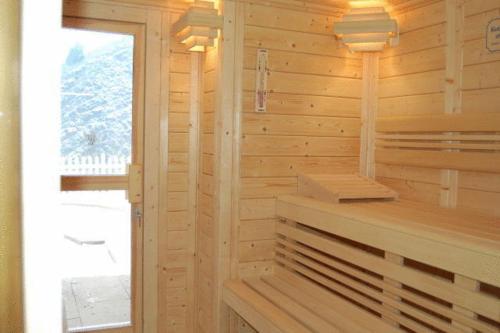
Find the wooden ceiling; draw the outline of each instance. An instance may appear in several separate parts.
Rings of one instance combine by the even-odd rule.
[[[349,8],[349,0],[234,0],[239,1],[253,3],[263,3],[273,5],[278,5],[282,7],[300,8],[307,9],[314,9],[318,11],[324,10],[327,12],[333,12],[340,9],[342,11]],[[141,5],[159,7],[175,7],[180,8],[189,6],[195,0],[103,0],[107,2],[126,3],[137,5]],[[439,0],[383,0],[387,5],[385,6],[388,11],[397,11],[415,7],[431,2],[437,1]]]

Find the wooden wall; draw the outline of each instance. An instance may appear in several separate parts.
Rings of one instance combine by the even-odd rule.
[[[434,2],[422,7],[395,14],[401,27],[401,41],[398,47],[386,50],[381,54],[380,67],[378,117],[397,117],[411,115],[498,112],[500,56],[486,50],[485,32],[487,23],[493,18],[500,15],[500,6],[498,1],[467,0],[463,6],[460,1],[449,0]],[[414,166],[377,163],[376,168],[377,179],[397,190],[403,198],[447,206],[474,210],[480,213],[499,216],[498,203],[500,199],[500,175],[492,173],[481,173],[473,171],[444,170]]]
[[[464,5],[463,50],[463,75],[461,91],[462,95],[462,112],[479,114],[483,112],[500,112],[500,52],[490,52],[485,49],[486,42],[485,37],[486,25],[494,18],[500,17],[500,2],[493,0],[467,0]],[[471,172],[460,172],[458,179],[457,200],[457,207],[470,209],[490,215],[500,216],[500,174]],[[498,127],[500,132],[500,123]]]
[[[194,229],[190,224],[190,214],[194,214],[189,208],[189,197],[190,191],[196,191],[196,185],[192,186],[188,176],[190,165],[198,161],[189,159],[190,149],[196,150],[196,146],[190,145],[190,131],[195,130],[190,127],[191,97],[191,81],[196,78],[196,73],[192,73],[191,55],[169,32],[169,26],[179,18],[179,13],[168,13],[163,16],[170,23],[164,24],[164,37],[168,38],[168,44],[163,46],[162,61],[168,68],[168,78],[165,83],[168,84],[168,90],[161,92],[165,95],[163,103],[168,103],[168,132],[164,131],[161,135],[168,135],[168,164],[164,166],[167,173],[167,184],[161,190],[167,190],[166,198],[166,213],[160,219],[159,249],[160,257],[160,272],[159,289],[160,293],[159,306],[159,332],[185,332],[192,319],[187,315],[193,306],[188,297],[194,275],[193,268],[194,264],[190,241],[193,237]]]
[[[444,88],[446,64],[446,38],[445,1],[440,1],[430,5],[396,15],[400,28],[400,45],[394,48],[388,49],[381,54],[379,69],[379,88],[378,117],[388,117],[406,115],[435,114],[444,112]],[[436,169],[428,169],[404,166],[377,164],[376,169],[377,180],[397,190],[403,198],[412,199],[438,204],[440,199],[440,171]]]
[[[332,36],[333,16],[326,13],[306,12],[247,3],[244,10],[243,103],[241,121],[239,222],[239,234],[238,259],[240,276],[245,276],[270,272],[273,255],[275,210],[274,199],[277,195],[297,192],[297,173],[345,172],[356,172],[358,168],[359,154],[361,78],[362,66],[360,55],[348,53]],[[258,48],[268,49],[269,63],[268,87],[269,91],[267,113],[254,113],[256,53]]]

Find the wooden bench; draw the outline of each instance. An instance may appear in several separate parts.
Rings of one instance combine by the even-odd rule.
[[[277,214],[281,219],[276,228],[275,268],[272,275],[225,282],[223,299],[239,315],[259,332],[479,332],[500,333],[500,221],[410,202],[364,202],[344,204],[330,204],[299,196],[285,196],[277,199]]]

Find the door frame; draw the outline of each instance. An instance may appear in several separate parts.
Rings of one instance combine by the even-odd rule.
[[[144,151],[142,163],[143,169],[143,192],[142,237],[140,241],[142,249],[142,264],[137,269],[142,283],[142,293],[137,296],[141,298],[140,307],[142,311],[140,318],[138,313],[134,314],[135,333],[152,332],[156,331],[158,317],[158,239],[160,183],[160,113],[161,82],[160,78],[161,58],[161,43],[162,19],[160,11],[151,11],[143,8],[104,4],[81,1],[64,1],[63,17],[70,19],[79,19],[102,20],[116,24],[135,24],[142,27],[144,35],[144,43],[142,57],[144,64],[144,73],[142,83],[142,94],[138,98],[144,111],[142,144]],[[105,332],[121,333],[120,329],[110,329]]]

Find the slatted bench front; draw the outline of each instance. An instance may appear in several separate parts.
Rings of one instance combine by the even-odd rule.
[[[276,263],[273,275],[225,282],[224,301],[259,332],[477,332],[500,333],[500,221],[408,203],[362,203],[343,205],[332,205],[297,196],[289,196],[277,199],[277,212],[282,221],[277,224]]]

